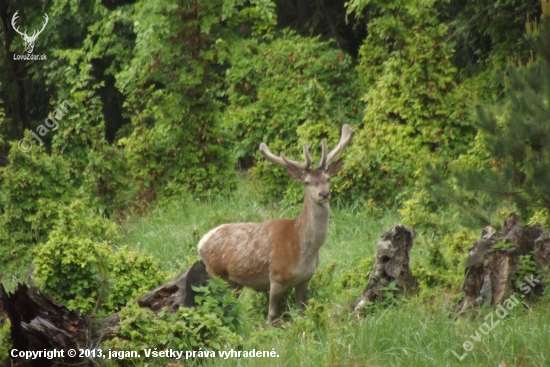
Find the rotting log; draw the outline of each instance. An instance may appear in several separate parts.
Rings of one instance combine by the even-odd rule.
[[[520,217],[515,213],[511,213],[505,221],[502,229],[498,231],[491,227],[487,227],[482,230],[481,237],[469,248],[467,260],[465,266],[465,278],[462,291],[464,296],[459,305],[457,310],[459,314],[469,310],[473,310],[482,305],[489,305],[493,307],[500,305],[515,292],[516,273],[520,265],[521,255],[532,256],[536,266],[537,274],[533,274],[536,280],[529,283],[526,278],[525,280],[529,287],[529,294],[539,296],[543,293],[545,273],[550,262],[550,241],[547,230],[539,224],[526,227],[522,227]],[[522,299],[527,294],[522,294]]]
[[[383,288],[387,287],[393,282],[395,282],[397,291],[404,294],[413,294],[419,291],[418,284],[410,269],[409,263],[410,259],[409,255],[414,243],[415,233],[413,229],[403,225],[398,225],[391,228],[383,234],[378,242],[372,271],[369,276],[366,288],[364,290],[361,297],[355,304],[354,311],[360,311],[363,306],[380,300],[383,295]]]
[[[10,329],[12,348],[22,351],[64,350],[64,356],[60,358],[49,359],[45,358],[29,359],[19,358],[12,358],[12,365],[18,367],[47,367],[57,365],[92,365],[92,361],[85,358],[71,357],[67,355],[68,349],[93,349],[102,341],[112,338],[118,329],[120,321],[118,313],[109,316],[97,323],[93,323],[90,317],[70,310],[59,304],[50,296],[40,291],[34,286],[29,287],[20,283],[14,293],[7,293],[0,281],[0,308],[10,321]],[[199,261],[182,274],[142,296],[135,300],[140,307],[150,309],[156,313],[165,309],[174,313],[179,307],[192,307],[196,305],[193,286],[203,286],[209,278],[203,263]]]
[[[37,288],[19,284],[13,295],[8,293],[0,282],[0,302],[10,322],[10,328],[12,348],[21,351],[39,351],[55,349],[59,350],[78,349],[86,348],[89,343],[90,318],[80,315],[61,306],[51,297],[41,292]],[[42,366],[47,367],[59,362],[59,359],[38,358],[34,359],[12,358],[12,366]],[[71,364],[83,362],[77,358],[73,358],[66,356],[61,360],[66,364]]]

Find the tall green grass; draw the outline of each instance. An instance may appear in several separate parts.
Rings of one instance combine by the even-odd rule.
[[[456,321],[451,316],[451,305],[439,303],[429,306],[416,299],[385,310],[381,309],[370,315],[363,321],[354,320],[352,316],[344,317],[341,322],[332,324],[323,330],[317,330],[312,333],[293,333],[292,328],[279,331],[279,336],[261,345],[253,343],[243,350],[270,350],[274,347],[280,358],[247,358],[222,360],[218,358],[209,362],[207,366],[407,366],[435,367],[444,366],[549,366],[550,332],[547,309],[543,307],[527,310],[520,307],[486,335],[479,333],[482,339],[478,342],[472,339],[483,320],[466,321],[462,320]],[[473,342],[473,348],[461,361],[452,353],[453,349],[461,358],[465,351],[462,346],[465,341]]]

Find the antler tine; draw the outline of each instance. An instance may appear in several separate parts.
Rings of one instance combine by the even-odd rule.
[[[261,154],[268,160],[276,164],[283,165],[281,166],[286,166],[286,164],[284,160],[283,159],[272,154],[265,143],[261,143],[259,149]]]
[[[317,167],[317,169],[325,169],[327,161],[327,146],[326,139],[323,139],[322,142],[322,155],[321,160]]]
[[[17,33],[23,36],[23,35],[26,36],[26,30],[25,33],[21,33],[19,30],[19,27],[16,27],[16,23],[15,25],[16,20],[19,16],[18,15],[18,11],[16,11],[12,18],[12,23],[11,21],[12,26]]]
[[[48,24],[49,18],[47,14],[45,12],[44,16],[45,22],[44,21],[43,26],[39,33],[41,33],[44,29],[47,24]]]
[[[350,125],[346,124],[342,126],[341,138],[337,146],[328,154],[325,168],[329,166],[340,154],[345,147],[350,143],[354,135],[355,130],[350,130]]]
[[[299,162],[292,160],[288,158],[282,154],[278,157],[271,153],[265,143],[261,143],[259,149],[261,154],[267,159],[272,162],[286,167],[288,166],[292,166],[299,169],[304,170],[309,170],[311,165],[311,158],[306,144],[303,145],[303,149],[305,158],[305,162]]]
[[[29,38],[33,38],[36,39],[42,32],[45,28],[49,20],[49,18],[45,12],[44,18],[45,20],[45,22],[43,22],[43,25],[40,31],[34,30],[33,35]]]
[[[300,162],[289,159],[283,154],[281,154],[281,158],[285,161],[286,164],[302,170],[309,171],[311,167],[312,160],[308,149],[307,144],[303,144],[303,152],[305,160],[305,162]]]
[[[305,168],[306,170],[310,170],[312,161],[307,144],[303,144],[303,151],[306,162]]]

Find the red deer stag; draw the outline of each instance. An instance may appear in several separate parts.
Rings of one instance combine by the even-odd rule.
[[[198,251],[206,266],[207,271],[212,275],[219,276],[226,281],[235,289],[246,287],[259,291],[270,291],[269,300],[268,322],[272,322],[278,318],[280,313],[279,309],[285,290],[291,287],[295,287],[295,301],[298,309],[304,309],[309,282],[319,263],[319,250],[325,241],[327,233],[330,209],[329,202],[329,179],[340,171],[343,161],[337,158],[353,138],[354,133],[347,124],[342,127],[341,139],[339,143],[328,155],[326,141],[322,140],[322,158],[315,170],[311,168],[312,161],[306,144],[302,145],[306,162],[299,162],[288,159],[282,153],[280,157],[273,155],[264,143],[260,144],[260,152],[267,160],[285,167],[291,178],[301,182],[305,185],[303,208],[297,219],[275,219],[260,223],[242,223],[224,224],[208,232],[199,242]]]

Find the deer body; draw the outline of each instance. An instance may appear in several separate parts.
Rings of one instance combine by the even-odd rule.
[[[307,148],[304,144],[305,164],[292,161],[283,156],[277,157],[271,154],[265,144],[260,145],[260,152],[272,162],[285,166],[290,176],[294,179],[303,182],[306,187],[302,212],[296,219],[275,219],[260,223],[242,223],[224,224],[208,232],[199,242],[198,251],[211,275],[220,276],[236,289],[248,287],[258,291],[270,291],[268,319],[272,323],[279,315],[279,307],[285,290],[294,286],[297,308],[304,309],[308,285],[319,264],[319,249],[324,243],[327,235],[330,211],[329,200],[329,177],[338,173],[341,167],[341,160],[331,163],[341,151],[351,140],[354,131],[349,132],[349,126],[344,125],[341,142],[327,157],[326,144],[323,140],[323,160],[316,170],[310,170],[311,160]]]
[[[261,223],[244,223],[224,224],[207,233],[199,243],[199,252],[203,258],[209,258],[207,267],[210,273],[218,275],[231,283],[254,289],[258,291],[270,291],[270,274],[279,282],[291,287],[311,278],[318,265],[318,252],[325,240],[328,227],[329,208],[328,204],[322,205],[304,203],[304,209],[298,218],[293,220],[285,219],[276,219]],[[312,208],[317,213],[310,213]]]

